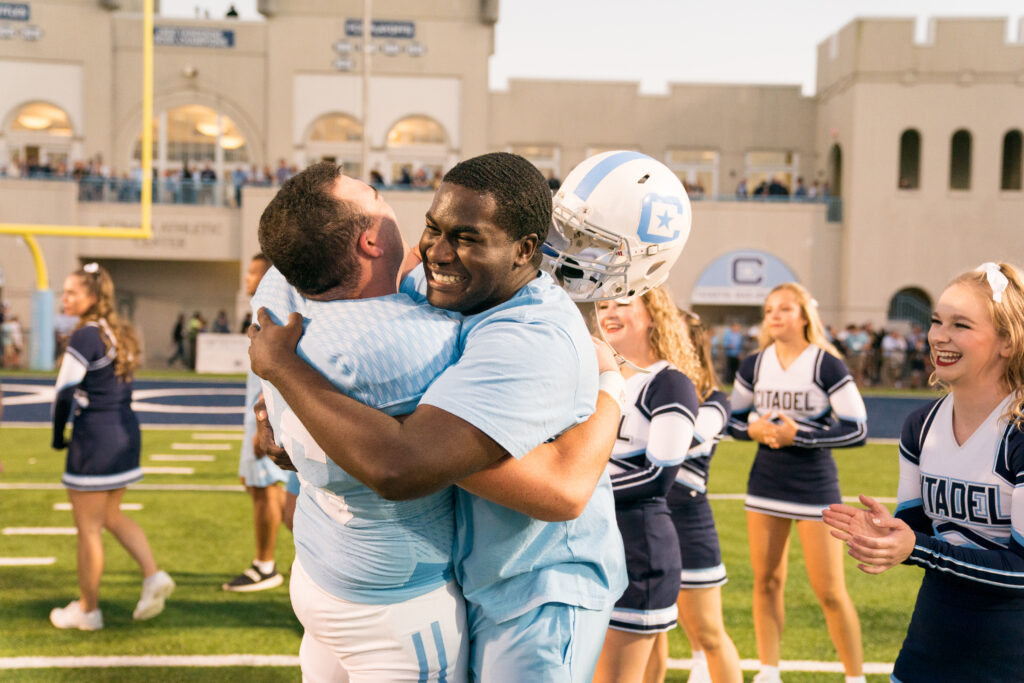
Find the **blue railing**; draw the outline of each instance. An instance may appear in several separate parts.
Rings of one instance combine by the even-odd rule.
[[[233,179],[223,180],[204,180],[197,177],[190,179],[165,179],[153,182],[153,201],[157,203],[196,205],[237,206],[241,204],[242,186],[271,187],[279,184],[275,182],[246,180],[243,184],[236,184]],[[60,175],[49,173],[31,172],[20,177],[36,180],[78,183],[78,201],[91,202],[115,202],[132,203],[141,201],[141,181],[137,179],[89,175],[78,178],[70,175]],[[775,204],[824,204],[826,208],[826,221],[833,222],[842,222],[842,200],[837,197],[815,197],[779,195],[765,195],[741,197],[730,194],[723,194],[711,196],[694,194],[690,197],[692,201],[706,201]],[[378,190],[397,191],[434,192],[433,186],[418,187],[413,185],[373,184]]]

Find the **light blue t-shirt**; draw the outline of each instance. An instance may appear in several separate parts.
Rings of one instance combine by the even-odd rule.
[[[598,372],[596,358],[587,328],[575,305],[547,274],[542,274],[520,289],[510,300],[484,312],[464,318],[460,334],[461,358],[433,383],[420,401],[458,416],[487,434],[517,459],[591,415],[596,404]],[[545,603],[560,603],[600,610],[615,603],[626,587],[623,546],[616,522],[612,492],[607,474],[602,476],[591,500],[578,520],[556,523],[543,522],[457,489],[455,567],[465,597],[496,624],[517,617]],[[419,268],[403,284],[402,291],[425,301],[425,283]]]
[[[418,597],[447,583],[452,577],[451,557],[454,529],[452,488],[412,501],[386,501],[340,468],[321,450],[274,387],[263,382],[268,415],[278,443],[286,448],[299,473],[301,487],[294,520],[295,553],[313,581],[330,594],[357,603],[390,604]],[[283,324],[291,311],[302,314],[304,331],[297,348],[298,355],[329,379],[338,390],[356,400],[393,416],[412,412],[427,386],[458,357],[459,317],[416,302],[404,293],[375,298],[324,302],[304,299],[274,267],[266,273],[252,302],[254,312],[264,306],[276,323]]]

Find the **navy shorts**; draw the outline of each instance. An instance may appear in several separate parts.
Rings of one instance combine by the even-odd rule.
[[[627,508],[616,508],[616,519],[624,542],[628,583],[627,589],[613,609],[610,625],[612,629],[640,633],[654,633],[671,630],[677,623],[677,601],[681,563],[678,538],[666,504],[662,501]]]
[[[677,532],[681,558],[680,589],[695,589],[720,586],[727,582],[726,570],[722,561],[719,540],[710,504],[706,495],[677,484],[672,487],[667,498],[672,520]]]

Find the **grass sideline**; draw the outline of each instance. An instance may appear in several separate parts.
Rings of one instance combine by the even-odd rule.
[[[106,628],[95,633],[57,631],[47,620],[49,610],[76,597],[75,542],[71,536],[0,536],[0,556],[56,556],[56,565],[41,567],[0,567],[0,621],[4,626],[0,657],[168,654],[297,654],[302,630],[291,611],[286,587],[253,594],[226,594],[219,586],[249,564],[253,551],[251,505],[245,493],[129,490],[124,501],[144,504],[141,511],[128,513],[144,527],[160,563],[179,584],[164,613],[150,622],[134,623],[130,614],[138,597],[139,579],[135,565],[113,539],[106,538],[107,564],[101,596]],[[892,662],[902,642],[921,576],[920,570],[903,566],[876,578],[859,572],[847,557],[847,582],[862,621],[865,661]],[[725,623],[743,658],[756,658],[750,605],[752,580],[747,553],[745,514],[740,500],[715,500],[713,504],[730,581],[723,589]],[[3,670],[0,676],[4,681],[176,681],[299,681],[297,670],[273,667],[136,668]],[[786,590],[787,624],[782,645],[783,660],[837,661],[823,619],[806,579],[798,541],[794,538],[790,550],[790,579]],[[0,428],[0,451],[6,471],[0,475],[0,484],[59,483],[64,454],[50,450],[48,429]],[[889,445],[872,445],[835,452],[844,493],[895,496],[897,475],[896,447]],[[0,490],[1,526],[72,526],[71,513],[54,511],[52,504],[67,501],[64,490]],[[723,442],[712,465],[711,493],[743,493],[753,454],[751,443]],[[195,468],[195,475],[147,475],[144,483],[237,485],[237,440],[231,450],[216,452],[216,461],[180,463]],[[189,441],[199,430],[144,430],[143,466],[152,464],[149,454],[170,452],[170,443]],[[290,534],[282,529],[276,554],[280,568],[287,569],[294,554]],[[842,680],[838,673],[785,673],[787,683]],[[670,634],[670,657],[689,658],[690,651],[679,629]],[[686,681],[686,671],[669,671],[668,681]],[[887,676],[868,676],[871,682],[887,680]]]

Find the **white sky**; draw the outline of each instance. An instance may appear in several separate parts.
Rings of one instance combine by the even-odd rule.
[[[665,92],[667,83],[704,82],[801,84],[806,95],[814,92],[816,45],[855,17],[903,17],[919,19],[918,34],[923,37],[927,17],[1009,17],[1008,36],[1017,40],[1019,22],[1024,16],[1024,4],[1016,0],[718,0],[553,0],[500,0],[500,18],[496,28],[495,52],[490,64],[490,87],[504,90],[509,78],[551,78],[581,80],[639,81],[642,92]],[[212,18],[222,17],[232,0],[162,0],[162,15],[194,17],[196,6],[208,9]],[[259,18],[255,0],[233,1],[242,18]],[[411,18],[404,15],[379,18],[401,20]]]

